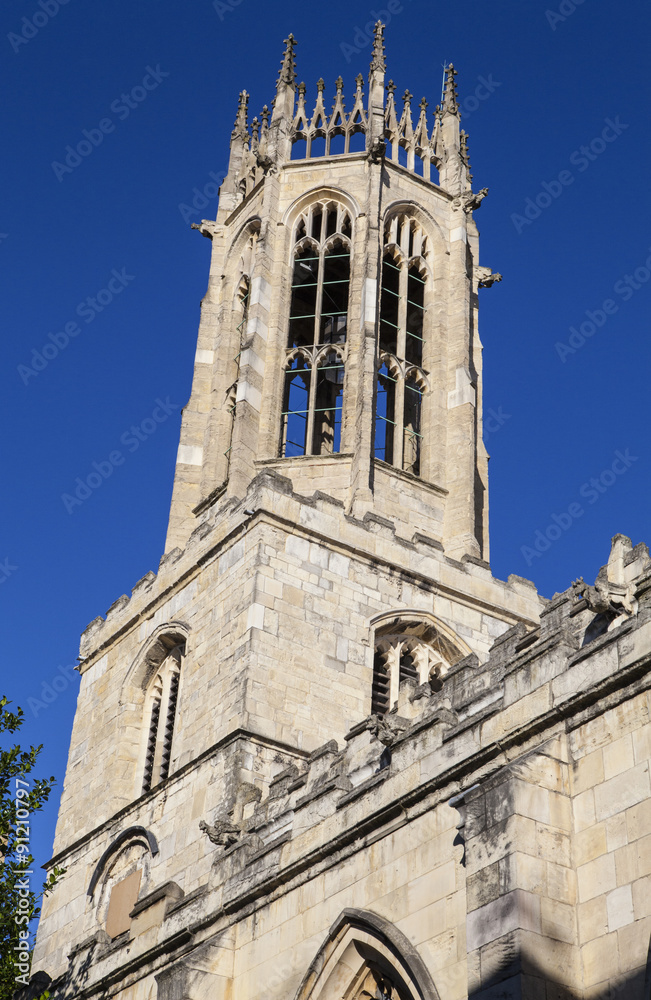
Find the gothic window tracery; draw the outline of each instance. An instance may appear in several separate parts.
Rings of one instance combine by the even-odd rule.
[[[402,622],[395,620],[376,632],[372,685],[371,710],[373,714],[383,715],[390,711],[397,700],[400,686],[405,680],[413,680],[418,685],[429,682],[434,689],[438,689],[449,669],[463,654],[429,622]]]
[[[425,331],[425,295],[429,274],[427,237],[417,223],[406,215],[395,215],[385,228],[381,284],[375,440],[375,457],[415,475],[421,475],[422,429],[422,400],[429,387],[427,372],[422,368]]]
[[[314,202],[304,210],[295,225],[295,239],[282,414],[281,455],[287,457],[338,453],[340,449],[348,310],[352,224],[350,215],[343,205],[333,201]]]
[[[170,650],[158,669],[150,686],[146,702],[145,718],[148,727],[143,774],[142,793],[149,790],[169,777],[175,725],[183,648],[177,645]]]

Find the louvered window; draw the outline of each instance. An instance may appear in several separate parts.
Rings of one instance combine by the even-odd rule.
[[[160,666],[150,687],[148,699],[148,710],[145,716],[148,721],[148,730],[143,771],[142,792],[146,792],[167,778],[170,772],[176,718],[182,656],[183,651],[181,646],[175,646],[168,654]]]

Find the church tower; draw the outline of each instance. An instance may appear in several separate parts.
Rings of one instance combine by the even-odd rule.
[[[412,902],[381,902],[409,857],[402,841],[383,883],[360,904],[353,884],[389,863],[395,830],[420,815],[415,762],[428,753],[429,781],[473,750],[471,723],[502,707],[495,673],[480,670],[502,635],[534,635],[543,605],[532,584],[513,575],[506,583],[493,578],[488,562],[487,454],[482,439],[482,351],[478,330],[478,296],[500,277],[480,263],[475,213],[487,191],[472,192],[467,135],[461,130],[455,68],[447,66],[442,100],[433,113],[385,77],[384,27],[377,23],[368,80],[359,75],[351,98],[337,78],[332,105],[319,79],[314,104],[296,78],[294,37],[287,38],[273,102],[249,123],[249,94],[241,92],[217,216],[195,227],[211,241],[210,274],[201,312],[191,397],[183,414],[166,547],[157,574],[150,572],[83,632],[80,650],[81,685],[52,861],[68,873],[44,905],[34,960],[57,996],[181,1000],[306,997],[337,955],[358,971],[354,992],[342,978],[340,996],[464,998],[465,944],[455,935],[466,919],[453,808],[432,805],[419,844],[438,852],[433,879],[451,901],[441,930],[456,942],[447,957],[419,958]],[[461,766],[447,797],[473,783]]]

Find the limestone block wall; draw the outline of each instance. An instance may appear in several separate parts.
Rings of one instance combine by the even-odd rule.
[[[569,592],[557,596],[544,610],[539,628],[515,627],[498,637],[485,664],[471,653],[450,671],[441,690],[404,681],[395,711],[380,719],[372,715],[306,756],[295,750],[289,767],[274,774],[285,752],[269,739],[236,736],[231,748],[179,771],[166,785],[68,853],[78,858],[73,882],[63,882],[47,905],[39,935],[37,958],[46,972],[59,975],[56,996],[100,995],[110,986],[113,996],[143,995],[143,980],[165,1000],[174,996],[275,997],[314,996],[307,969],[327,936],[361,910],[390,925],[399,937],[391,961],[410,960],[424,978],[424,995],[441,1000],[552,996],[603,998],[614,988],[631,1000],[642,1000],[651,931],[647,886],[651,662],[651,562],[644,547],[623,546],[620,538],[613,551],[624,550],[623,582],[616,582],[616,557],[601,576],[628,605],[599,636],[590,600]],[[89,872],[107,841],[136,822],[147,825],[160,844],[131,917],[131,928],[111,943],[102,929],[102,911],[82,897]],[[193,824],[202,811],[210,823],[219,819],[219,788],[249,785],[252,774],[261,788],[260,798],[243,799],[231,844],[211,843]],[[354,969],[344,962],[337,973],[343,993]],[[72,940],[74,955],[66,970],[66,952]]]
[[[643,981],[651,932],[651,787],[649,777],[651,762],[651,699],[647,690],[574,729],[571,737],[572,767],[574,854],[577,873],[577,908],[578,936],[587,997],[599,996],[609,984],[626,983],[632,972],[638,972]]]
[[[205,844],[201,846],[197,826],[199,816],[211,823],[233,807],[235,790],[242,781],[266,789],[278,763],[297,758],[332,739],[340,740],[370,712],[373,652],[373,623],[378,616],[406,612],[434,617],[483,660],[496,637],[515,620],[534,622],[541,604],[532,586],[515,578],[507,584],[494,580],[486,566],[448,561],[434,539],[403,539],[389,522],[373,517],[360,521],[344,515],[342,505],[327,497],[305,498],[294,494],[288,481],[264,472],[239,506],[228,501],[208,511],[184,553],[177,550],[163,558],[158,575],[149,574],[85,631],[82,640],[82,681],[54,848],[55,857],[74,873],[46,903],[39,933],[39,956],[54,955],[54,968],[64,963],[68,943],[92,933],[86,893],[93,868],[112,838],[134,824],[153,829],[161,849],[151,868],[153,886],[172,880],[191,893],[205,872]],[[170,629],[186,638],[169,779],[142,796],[142,754],[149,720],[145,717],[143,651]],[[252,752],[246,766],[236,756],[220,757],[223,742],[246,737],[270,750]]]
[[[145,734],[144,701],[145,674],[135,683],[134,666],[148,641],[166,627],[180,622],[186,637],[171,768],[182,766],[240,726],[308,751],[330,738],[339,738],[370,711],[373,653],[373,620],[383,613],[408,609],[440,618],[468,648],[485,658],[495,637],[515,620],[509,605],[525,620],[533,621],[540,605],[532,587],[514,581],[509,587],[494,580],[487,568],[445,560],[435,542],[401,542],[394,525],[375,516],[362,523],[345,519],[341,506],[324,498],[315,506],[287,493],[287,482],[266,477],[267,494],[253,491],[236,512],[229,507],[202,526],[188,552],[165,561],[159,577],[147,577],[137,585],[130,601],[124,596],[109,609],[106,620],[93,623],[82,639],[82,679],[55,843],[55,852],[140,795]],[[247,503],[261,504],[273,515],[248,526]],[[96,804],[91,817],[87,808],[88,795]]]

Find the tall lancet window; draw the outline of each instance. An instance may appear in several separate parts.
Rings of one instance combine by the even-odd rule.
[[[312,203],[298,219],[296,225],[284,386],[280,454],[285,457],[331,454],[340,452],[348,312],[351,246],[351,220],[348,211],[336,202]]]
[[[406,216],[394,216],[385,231],[381,287],[375,440],[375,457],[416,475],[421,475],[422,431],[421,415],[423,394],[428,390],[428,377],[422,366],[425,329],[425,293],[429,275],[427,238],[415,221]]]
[[[146,704],[145,719],[148,729],[143,776],[142,792],[146,792],[167,778],[170,770],[177,706],[183,648],[177,646],[170,650],[157,671],[149,690]]]

